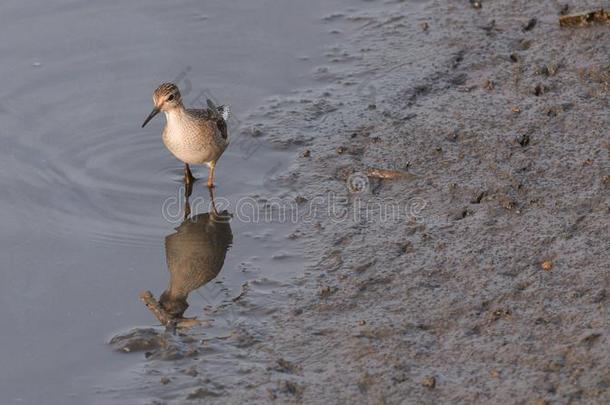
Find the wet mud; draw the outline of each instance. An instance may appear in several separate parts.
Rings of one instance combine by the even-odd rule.
[[[292,235],[313,262],[298,278],[283,284],[264,279],[248,282],[232,303],[213,309],[212,318],[234,320],[224,332],[212,337],[205,327],[171,333],[159,328],[138,329],[111,340],[114,348],[147,357],[143,370],[104,397],[139,403],[369,403],[513,403],[517,404],[606,403],[610,400],[609,282],[610,254],[610,122],[608,111],[610,95],[610,29],[602,24],[579,28],[559,27],[559,16],[567,10],[556,2],[463,1],[386,2],[373,11],[340,10],[324,18],[330,29],[339,21],[357,27],[351,40],[327,48],[327,63],[312,72],[320,86],[270,101],[249,118],[259,138],[278,148],[295,149],[293,165],[268,177],[273,187],[262,192],[261,198],[281,198],[303,214]],[[595,1],[581,1],[575,11],[599,8]],[[371,175],[397,172],[404,176]]]

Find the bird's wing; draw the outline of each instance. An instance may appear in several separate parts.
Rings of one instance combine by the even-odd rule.
[[[211,100],[208,100],[208,108],[202,109],[189,109],[188,112],[204,120],[214,122],[220,132],[223,139],[228,139],[227,121],[230,111],[228,106],[221,106],[217,107]]]

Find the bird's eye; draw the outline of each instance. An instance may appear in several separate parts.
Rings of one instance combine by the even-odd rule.
[[[171,101],[174,99],[174,94],[171,94],[168,98],[168,99],[166,100]]]

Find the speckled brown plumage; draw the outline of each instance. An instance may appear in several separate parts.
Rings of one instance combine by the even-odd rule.
[[[172,83],[162,83],[153,94],[154,109],[141,126],[145,126],[158,112],[164,112],[166,119],[166,125],[162,134],[162,138],[165,145],[174,156],[186,164],[186,171],[190,173],[189,164],[209,165],[210,171],[208,186],[212,187],[213,183],[214,169],[217,161],[229,145],[229,139],[226,120],[228,119],[229,111],[229,106],[215,106],[211,100],[207,100],[207,108],[201,109],[186,109],[183,104],[181,95],[177,86]]]

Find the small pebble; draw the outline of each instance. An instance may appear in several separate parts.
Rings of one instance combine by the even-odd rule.
[[[553,267],[554,265],[552,261],[548,260],[544,261],[541,264],[542,269],[546,271],[550,271]]]
[[[517,142],[523,147],[527,147],[525,146],[529,145],[531,139],[530,138],[529,134],[524,134],[517,137]]]
[[[436,381],[435,377],[431,376],[430,376],[423,379],[421,384],[425,387],[430,389],[434,389],[436,385]]]
[[[333,291],[332,291],[331,287],[327,286],[323,287],[319,290],[319,295],[321,298],[325,298],[331,295]]]
[[[523,28],[523,31],[528,31],[532,29],[536,26],[537,22],[537,19],[535,18],[531,18],[528,22]]]

